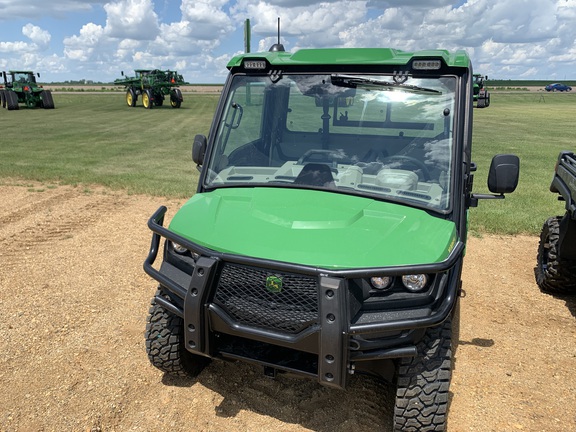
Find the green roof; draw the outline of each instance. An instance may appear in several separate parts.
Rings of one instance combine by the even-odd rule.
[[[240,66],[244,58],[257,59],[266,59],[271,66],[321,65],[406,65],[414,58],[441,58],[448,67],[470,67],[470,60],[468,54],[462,50],[451,52],[444,50],[425,50],[411,52],[387,48],[324,48],[322,49],[302,49],[293,53],[287,52],[271,52],[249,53],[236,56],[230,60],[227,66],[229,68]]]

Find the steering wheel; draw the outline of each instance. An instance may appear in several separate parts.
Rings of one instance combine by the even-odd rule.
[[[411,171],[415,171],[419,170],[421,174],[423,181],[431,181],[431,175],[429,170],[427,166],[421,161],[415,158],[409,156],[401,155],[394,155],[382,159],[381,162],[385,167],[388,165],[397,164],[399,169],[406,169]]]
[[[299,158],[297,164],[302,165],[308,163],[331,163],[336,160],[335,154],[338,155],[334,150],[312,149],[307,151]]]

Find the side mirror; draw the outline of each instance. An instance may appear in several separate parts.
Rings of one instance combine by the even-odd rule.
[[[520,162],[518,156],[510,154],[500,154],[493,157],[488,176],[488,188],[492,193],[501,194],[510,193],[514,191],[518,185],[519,175],[519,168]]]
[[[207,138],[203,135],[199,134],[195,136],[192,149],[192,158],[195,163],[199,166],[203,165],[204,156],[206,151],[207,143]]]

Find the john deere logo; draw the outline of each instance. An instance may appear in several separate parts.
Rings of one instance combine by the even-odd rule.
[[[268,276],[266,279],[266,288],[269,292],[274,293],[280,293],[282,290],[283,286],[283,282],[281,277],[277,276]]]

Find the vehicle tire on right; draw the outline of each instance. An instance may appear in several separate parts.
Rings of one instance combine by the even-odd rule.
[[[50,90],[43,90],[41,93],[42,108],[47,109],[54,109],[55,106],[53,98]]]
[[[183,99],[181,90],[179,89],[173,89],[170,93],[170,102],[172,107],[175,108],[180,108]]]
[[[541,231],[537,257],[537,264],[534,270],[535,274],[536,282],[542,291],[552,294],[576,294],[576,261],[563,259],[558,256],[558,244],[560,236],[560,222],[563,216],[554,216],[545,221]]]

